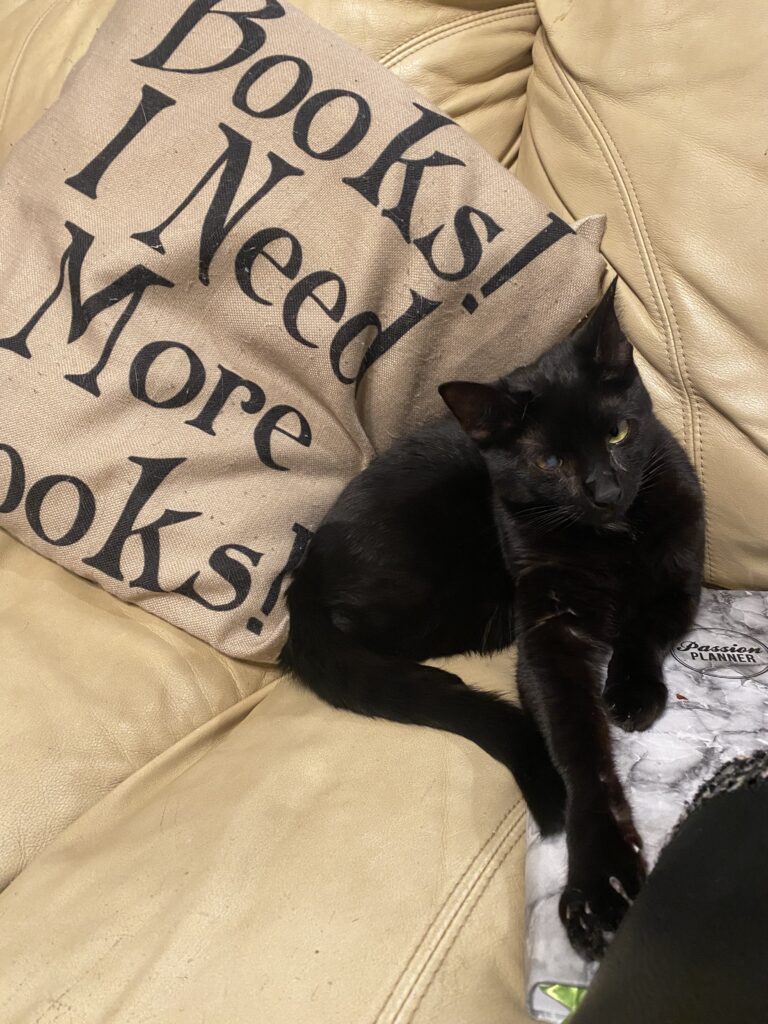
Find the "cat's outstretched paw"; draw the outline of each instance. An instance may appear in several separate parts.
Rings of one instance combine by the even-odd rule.
[[[667,688],[661,680],[651,676],[643,680],[634,678],[613,682],[609,679],[604,692],[603,698],[612,721],[621,728],[628,732],[647,730],[660,718],[666,707],[668,693]]]
[[[585,861],[571,861],[568,883],[561,897],[559,908],[560,917],[573,948],[587,960],[598,960],[602,957],[628,909],[638,894],[646,876],[644,861],[637,844],[627,841],[616,829],[609,843],[605,844],[599,856]]]

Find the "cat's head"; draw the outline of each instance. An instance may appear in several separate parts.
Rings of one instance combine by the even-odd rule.
[[[551,522],[579,521],[599,527],[620,523],[637,494],[652,441],[654,419],[651,401],[634,364],[632,347],[620,326],[614,308],[615,280],[593,314],[568,337],[547,351],[534,363],[517,369],[493,385],[459,381],[442,384],[439,393],[470,437],[483,452],[497,493],[515,504],[563,509],[563,516],[551,518]]]

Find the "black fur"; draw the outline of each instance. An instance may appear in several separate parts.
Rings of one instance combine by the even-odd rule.
[[[561,916],[573,945],[586,956],[598,958],[645,877],[641,846],[612,758],[608,718],[626,729],[646,729],[662,714],[667,696],[660,669],[665,652],[691,625],[699,599],[703,544],[703,510],[699,485],[684,451],[656,418],[613,310],[613,286],[589,320],[530,366],[517,369],[494,385],[451,381],[440,390],[453,415],[401,440],[349,484],[322,523],[289,587],[290,635],[282,659],[311,689],[332,705],[370,716],[444,729],[472,740],[512,771],[541,830],[550,834],[565,822],[569,855],[568,882],[561,901]],[[517,640],[518,686],[522,707],[466,685],[458,676],[418,662],[441,655],[499,650]]]

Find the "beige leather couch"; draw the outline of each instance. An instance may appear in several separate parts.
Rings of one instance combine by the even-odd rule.
[[[522,873],[524,810],[509,776],[482,753],[458,738],[361,719],[328,709],[269,666],[234,663],[161,621],[114,599],[0,535],[0,1023],[17,1024],[517,1024],[524,1021]],[[707,573],[713,584],[768,588],[768,546],[763,525],[768,494],[768,5],[754,0],[648,0],[300,0],[306,12],[370,52],[440,105],[564,217],[607,211],[606,258],[622,277],[622,309],[661,414],[684,441],[704,479],[709,511]],[[51,101],[112,4],[110,0],[0,0],[0,159]],[[512,656],[460,662],[465,677],[500,688],[512,686]]]

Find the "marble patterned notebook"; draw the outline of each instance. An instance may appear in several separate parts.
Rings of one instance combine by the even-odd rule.
[[[665,665],[665,679],[669,689],[668,711],[648,732],[628,734],[614,728],[616,759],[643,840],[649,867],[656,861],[670,833],[701,784],[731,759],[768,747],[768,593],[737,591],[706,591],[694,627],[673,650]],[[529,823],[526,871],[528,1005],[534,1020],[563,1022],[582,999],[596,968],[583,962],[570,947],[558,916],[558,903],[566,872],[566,851],[563,836],[543,840]]]

